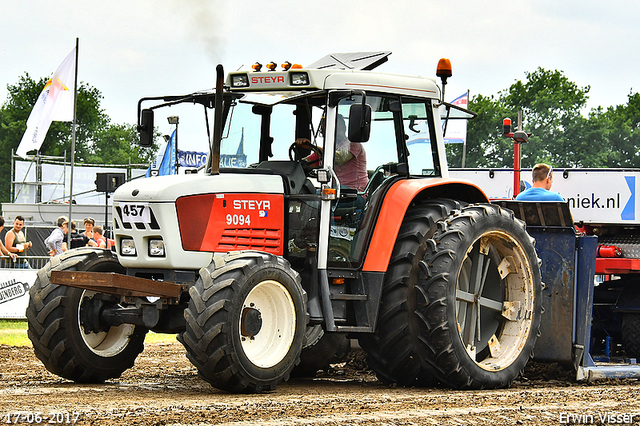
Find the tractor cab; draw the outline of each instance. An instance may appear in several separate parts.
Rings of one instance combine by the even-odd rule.
[[[220,173],[261,173],[265,170],[282,176],[287,198],[287,235],[285,247],[286,256],[293,264],[304,263],[309,248],[321,251],[320,268],[361,266],[376,214],[392,181],[414,177],[442,177],[446,172],[446,162],[441,158],[443,149],[438,106],[439,91],[432,80],[407,77],[407,87],[416,86],[416,79],[428,88],[429,97],[419,94],[417,90],[405,90],[412,93],[397,93],[398,87],[371,88],[357,82],[371,76],[348,71],[298,69],[298,71],[231,73],[227,80],[232,93],[244,92],[244,96],[229,105],[228,117],[221,141],[221,157],[236,152],[246,154],[246,165],[242,169],[220,167]],[[320,82],[319,86],[293,92],[292,81]],[[322,228],[329,230],[328,244],[318,237]],[[320,213],[321,205],[327,212],[326,218]],[[250,86],[241,87],[239,81]],[[334,87],[328,86],[335,79]]]

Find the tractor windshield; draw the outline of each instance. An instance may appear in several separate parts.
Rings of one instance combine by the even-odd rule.
[[[323,138],[319,128],[324,109],[324,97],[303,98],[291,103],[280,103],[273,105],[266,103],[256,103],[254,95],[247,101],[238,102],[232,109],[226,124],[221,145],[221,157],[220,164],[221,168],[247,167],[265,161],[293,160],[300,159],[293,148],[297,139],[307,139],[314,145],[323,146]]]
[[[238,102],[231,110],[222,141],[220,167],[224,168],[247,167],[265,161],[291,160],[298,161],[313,151],[307,148],[296,148],[296,140],[308,140],[311,145],[324,148],[323,119],[326,108],[326,94],[316,94],[308,97],[300,97],[289,102],[272,104],[255,102],[255,97]],[[356,190],[363,192],[370,177],[381,167],[406,163],[410,175],[431,176],[440,176],[437,158],[435,127],[431,100],[391,95],[367,94],[366,101],[372,109],[371,132],[369,142],[351,144],[352,151],[366,155],[365,164],[360,164],[368,174],[363,184],[357,183]],[[337,152],[340,157],[340,143],[349,124],[349,108],[352,104],[363,102],[358,94],[339,100],[338,105],[336,129],[341,129],[343,135],[335,135]],[[339,168],[340,158],[336,157],[333,163]],[[354,179],[346,178],[350,183]],[[318,161],[316,167],[322,164]]]

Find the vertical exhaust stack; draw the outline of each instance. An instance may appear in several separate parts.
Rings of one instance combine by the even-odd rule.
[[[223,127],[223,91],[224,73],[222,64],[218,64],[216,68],[216,81],[215,104],[213,141],[212,141],[210,157],[210,164],[211,168],[210,173],[213,175],[219,175],[220,150]]]

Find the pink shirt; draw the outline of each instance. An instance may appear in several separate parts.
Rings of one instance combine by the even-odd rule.
[[[354,157],[340,165],[335,165],[335,171],[341,184],[358,190],[359,192],[363,192],[368,182],[368,177],[366,165],[366,153],[362,144],[358,143],[347,142],[349,145],[349,151]]]

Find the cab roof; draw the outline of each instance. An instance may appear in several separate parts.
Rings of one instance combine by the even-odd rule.
[[[262,92],[273,96],[273,103],[278,103],[293,96],[297,96],[305,92],[337,90],[359,90],[398,94],[425,98],[440,99],[441,91],[434,79],[425,77],[400,75],[358,70],[326,69],[311,69],[299,68],[286,71],[241,71],[228,73],[226,85],[231,92]]]

